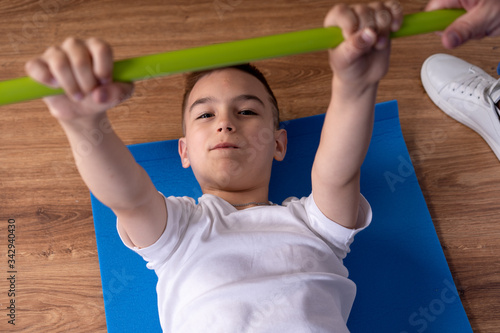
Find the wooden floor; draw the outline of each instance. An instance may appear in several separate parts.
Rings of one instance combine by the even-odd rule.
[[[89,194],[74,166],[65,136],[42,102],[39,100],[0,107],[0,315],[0,331],[39,332],[106,332],[106,327],[100,277]],[[500,164],[485,142],[474,132],[446,116],[426,96],[420,81],[420,66],[429,55],[445,51],[434,34],[394,40],[390,71],[381,84],[378,101],[398,100],[403,131],[421,187],[468,317],[475,332],[500,332]],[[324,14],[335,1],[295,0],[252,1],[248,0],[210,0],[204,1],[17,0],[0,2],[0,80],[25,76],[23,66],[27,60],[42,53],[47,46],[59,43],[67,36],[87,37],[97,36],[110,42],[118,59],[213,43],[322,26]],[[114,127],[126,144],[178,138],[181,134],[180,115],[182,75],[140,82],[132,99],[110,112]],[[259,66],[267,75],[281,106],[283,120],[323,113],[329,100],[330,73],[325,52],[262,61]],[[500,58],[500,38],[471,43],[451,53],[478,65],[493,75]],[[9,270],[15,270],[15,326],[8,324],[10,276]],[[15,267],[8,268],[8,225],[15,225]],[[422,11],[427,0],[402,0],[406,13]]]

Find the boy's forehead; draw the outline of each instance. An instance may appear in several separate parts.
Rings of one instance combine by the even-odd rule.
[[[217,70],[210,73],[199,79],[190,93],[188,105],[191,105],[196,99],[213,95],[238,94],[253,94],[266,99],[268,94],[264,86],[257,78],[250,74],[240,70],[232,68]]]

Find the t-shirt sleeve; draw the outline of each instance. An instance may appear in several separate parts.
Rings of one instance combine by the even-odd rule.
[[[188,226],[187,222],[192,211],[196,205],[194,199],[187,197],[164,197],[166,204],[168,217],[166,227],[163,233],[155,243],[145,248],[131,247],[124,242],[125,246],[142,256],[147,263],[147,268],[156,270],[169,259],[182,239]],[[118,233],[123,242],[123,237],[118,230]]]
[[[349,229],[331,220],[323,214],[314,201],[312,192],[310,196],[301,199],[308,216],[310,227],[322,237],[330,246],[340,259],[344,259],[350,251],[350,246],[352,243],[356,234],[367,227],[371,223],[372,217],[372,212],[371,207],[366,199],[360,193],[360,202],[358,210],[358,220],[356,225],[360,227],[356,229]]]

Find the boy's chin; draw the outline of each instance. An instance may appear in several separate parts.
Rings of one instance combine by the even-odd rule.
[[[201,187],[211,188],[215,190],[232,191],[243,191],[250,188],[255,188],[256,184],[268,183],[270,179],[268,179],[270,172],[257,172],[266,168],[261,165],[253,165],[253,167],[247,162],[237,161],[233,159],[226,159],[224,160],[218,160],[216,164],[212,164],[201,170],[193,170]]]
[[[239,191],[243,191],[248,187],[244,185],[244,181],[235,177],[227,176],[229,177],[220,177],[216,179],[213,179],[212,182],[214,188],[223,191],[234,192]]]
[[[255,187],[255,184],[259,182],[254,175],[246,175],[240,174],[236,175],[234,174],[226,173],[224,174],[220,174],[214,177],[214,174],[205,184],[205,186],[201,185],[203,189],[204,188],[209,188],[217,191],[234,192],[239,192],[247,190]]]

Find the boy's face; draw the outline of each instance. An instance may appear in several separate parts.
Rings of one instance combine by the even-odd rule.
[[[286,130],[276,130],[274,126],[272,106],[266,89],[258,79],[247,73],[236,69],[222,69],[210,73],[199,80],[193,88],[186,103],[185,118],[185,136],[179,140],[179,152],[184,168],[191,167],[204,193],[208,191],[220,190],[231,191],[241,191],[259,186],[268,186],[273,159],[283,160],[286,150]]]

